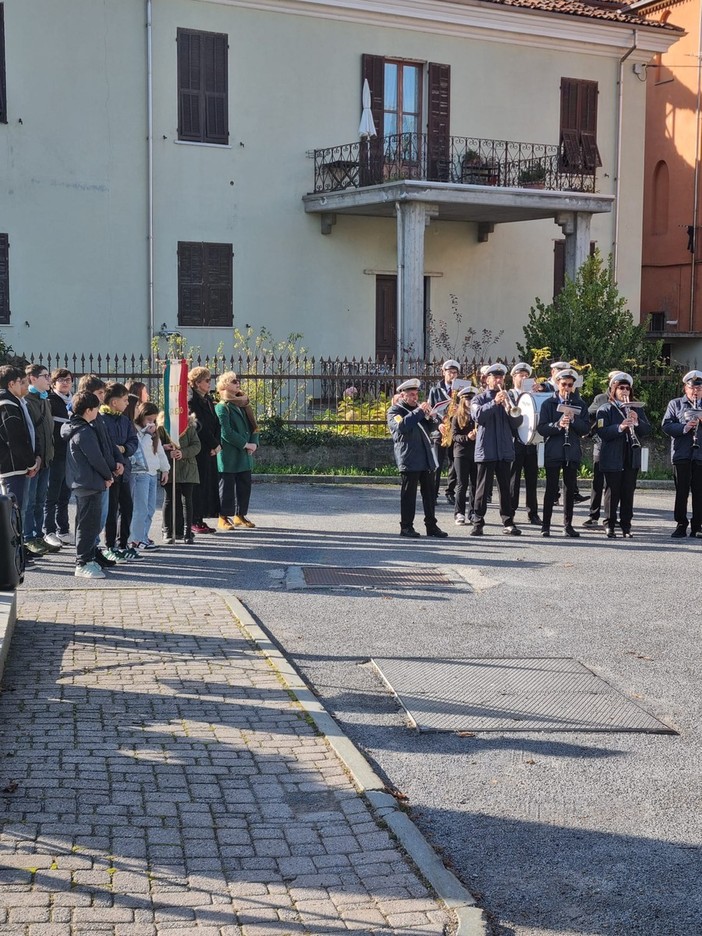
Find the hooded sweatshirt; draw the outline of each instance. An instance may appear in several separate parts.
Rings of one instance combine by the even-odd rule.
[[[81,416],[73,415],[67,424],[62,425],[61,434],[67,444],[66,461],[66,484],[79,496],[105,491],[105,481],[112,480],[112,471],[104,457],[96,429],[93,424],[88,422]]]

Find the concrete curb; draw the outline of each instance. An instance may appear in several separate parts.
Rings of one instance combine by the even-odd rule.
[[[324,475],[278,474],[254,473],[251,479],[257,482],[296,484],[337,484],[399,486],[401,480],[399,474],[395,476],[378,476]],[[674,490],[674,480],[658,480],[638,479],[637,484],[637,489],[654,490]],[[591,482],[582,480],[578,483],[581,488],[589,489]],[[537,483],[538,488],[545,489],[545,482],[542,478]]]
[[[457,936],[488,936],[487,920],[471,894],[445,866],[419,830],[399,805],[397,800],[387,792],[385,784],[302,679],[295,668],[237,598],[229,593],[224,593],[224,600],[241,627],[280,675],[303,709],[312,719],[349,772],[354,782],[378,816],[387,824],[419,870],[441,900],[455,913],[458,923]]]
[[[4,666],[8,653],[16,619],[16,592],[11,591],[7,592],[0,592],[0,681],[2,678]]]

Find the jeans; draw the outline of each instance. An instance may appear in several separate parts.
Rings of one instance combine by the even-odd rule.
[[[46,467],[39,470],[37,474],[28,480],[25,496],[25,501],[23,515],[24,540],[28,541],[42,536],[44,508],[49,482],[50,468]]]
[[[30,479],[25,475],[13,475],[3,479],[4,486],[8,493],[13,494],[22,515],[24,506],[24,500],[26,491],[27,483]]]
[[[102,504],[102,491],[76,496],[76,565],[84,565],[93,561],[95,557],[96,541],[100,531],[100,527]]]
[[[235,473],[220,473],[219,483],[221,514],[228,517],[234,516],[245,517],[248,511],[252,484],[250,471]]]
[[[144,543],[148,542],[150,527],[156,507],[156,501],[158,480],[157,475],[146,472],[133,472],[131,478],[133,509],[129,538],[132,543]]]
[[[43,525],[45,534],[56,533],[67,534],[69,530],[69,521],[68,508],[71,492],[65,481],[66,471],[66,458],[59,456],[54,458],[49,469],[49,483],[45,501]]]

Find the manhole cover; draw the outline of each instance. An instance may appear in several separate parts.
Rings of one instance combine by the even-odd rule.
[[[414,569],[385,569],[375,568],[310,566],[301,568],[307,586],[334,586],[338,587],[355,586],[390,589],[431,585],[452,585],[452,580],[438,570]]]
[[[421,730],[456,731],[558,731],[677,733],[632,702],[579,662],[570,658],[487,658],[453,659],[376,658],[371,661],[381,677],[400,702],[414,726]]]

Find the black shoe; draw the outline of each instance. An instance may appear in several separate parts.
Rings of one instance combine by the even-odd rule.
[[[613,527],[607,527],[606,530],[606,537],[611,539],[616,538],[616,533]]]
[[[471,536],[483,536],[483,524],[474,524],[469,534]]]
[[[533,525],[537,525],[542,526],[542,521],[538,514],[529,514],[529,522]]]
[[[574,496],[574,503],[582,503],[590,500],[589,496],[577,492]]]
[[[568,525],[564,527],[563,533],[566,537],[575,538],[580,538],[580,533],[574,529],[572,525]]]
[[[686,537],[687,533],[687,524],[678,524],[676,528],[671,535],[672,538],[682,538]]]
[[[624,538],[632,539],[633,537],[633,533],[629,530],[625,530],[621,532]]]
[[[541,536],[547,538],[551,536],[551,532],[549,527],[542,527],[541,531]]]
[[[599,527],[599,519],[590,517],[590,518],[582,523],[582,526],[586,528],[595,528]]]
[[[183,536],[183,543],[187,545],[191,545],[195,543],[195,539],[193,535]]]
[[[522,534],[522,530],[513,525],[505,525],[502,532],[507,535],[518,536]]]
[[[702,538],[702,531],[698,530],[691,530],[689,534],[690,538]]]
[[[443,538],[447,538],[448,534],[437,526],[426,530],[426,537]]]
[[[448,503],[454,505],[456,501],[455,494],[452,492],[447,491],[446,493],[445,491],[445,497]]]
[[[102,568],[108,568],[116,566],[117,564],[115,561],[108,558],[104,555],[100,549],[96,549],[95,552],[94,561]]]
[[[413,538],[419,538],[420,534],[412,527],[407,528],[402,528],[400,534],[401,536]]]

